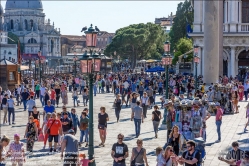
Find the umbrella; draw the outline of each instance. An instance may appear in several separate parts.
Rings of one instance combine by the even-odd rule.
[[[146,72],[156,72],[158,71],[153,68],[150,69],[146,70]]]
[[[159,66],[152,69],[154,69],[158,71],[158,72],[163,71],[165,71],[165,68],[159,67]]]
[[[156,60],[150,59],[145,62],[150,63],[157,61]]]

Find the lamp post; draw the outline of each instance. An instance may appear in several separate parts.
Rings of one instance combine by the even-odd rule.
[[[194,56],[195,70],[195,91],[197,91],[197,80],[198,82],[197,73],[197,66],[199,63],[200,59],[198,55],[198,51],[199,47],[198,49],[199,46],[194,46],[194,52],[195,56]]]
[[[162,63],[165,67],[165,73],[166,79],[165,88],[166,92],[165,95],[165,99],[168,99],[169,98],[168,91],[169,74],[169,67],[172,63],[172,58],[170,54],[170,44],[167,40],[164,44],[164,52],[165,50],[164,57],[162,59]],[[162,124],[166,124],[167,108],[165,108],[164,111],[164,118],[162,122]]]
[[[111,60],[111,72],[113,69],[112,70],[113,65],[112,67],[113,60],[113,56],[112,55],[110,56]]]
[[[74,51],[74,59],[73,57],[74,65],[74,75],[76,79],[76,63],[78,59],[76,55],[76,51]]]
[[[114,60],[116,56],[116,51],[114,51]],[[114,67],[115,65],[115,70],[113,71],[116,71],[116,68],[117,64],[115,63]]]
[[[39,63],[39,81],[41,85],[42,81],[41,83],[42,80],[42,76],[41,75],[42,71],[41,64],[41,51],[38,51]]]
[[[84,73],[88,75],[89,81],[89,93],[90,91],[89,98],[89,146],[88,150],[89,160],[92,160],[94,156],[94,134],[93,115],[93,87],[94,73],[96,72],[100,72],[101,60],[102,59],[98,57],[98,54],[93,54],[93,48],[96,47],[97,42],[97,35],[98,31],[93,28],[91,23],[91,26],[86,30],[84,32],[86,35],[86,46],[90,48],[90,58],[87,54],[87,51],[83,56],[80,61],[82,73],[84,74]],[[91,166],[96,166],[95,161],[91,163],[88,164]]]

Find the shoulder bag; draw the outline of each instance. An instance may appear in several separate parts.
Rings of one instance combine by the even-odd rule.
[[[135,157],[133,161],[132,159],[130,166],[136,166],[136,162],[135,164],[136,159],[140,153],[143,149],[142,147],[141,149],[138,153],[136,157]]]
[[[47,134],[50,135],[50,129],[55,121],[56,120],[54,120],[50,127],[47,129]]]

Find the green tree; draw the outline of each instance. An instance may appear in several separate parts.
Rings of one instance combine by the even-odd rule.
[[[177,42],[176,47],[176,53],[175,51],[174,57],[172,63],[175,64],[176,64],[176,63],[179,59],[178,57],[183,54],[191,50],[192,48],[193,50],[193,44],[191,39],[183,38],[182,38]],[[186,54],[187,56],[186,60],[185,60],[186,62],[192,60],[193,56],[193,53],[188,53],[190,54]]]
[[[134,67],[136,63],[136,60],[142,59],[155,58],[159,58],[159,55],[162,55],[163,51],[163,42],[165,41],[166,37],[161,27],[158,25],[150,23],[145,24],[141,23],[139,24],[134,24],[117,30],[114,37],[112,41],[107,47],[105,50],[105,54],[108,55],[112,55],[116,50],[117,56],[119,55],[122,59],[129,58],[132,62],[132,67]]]
[[[182,38],[185,38],[187,35],[187,24],[188,22],[191,26],[192,25],[194,18],[193,9],[191,5],[191,0],[185,0],[184,2],[180,2],[178,5],[175,18],[173,19],[173,23],[174,22],[170,32],[169,32],[171,47],[172,50],[176,49],[176,45],[178,41]]]

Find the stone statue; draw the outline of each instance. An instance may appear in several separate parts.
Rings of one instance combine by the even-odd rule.
[[[34,23],[33,25],[33,29],[34,31],[38,30],[37,27],[37,23]]]
[[[14,26],[14,30],[17,31],[19,30],[19,23],[17,21]]]

